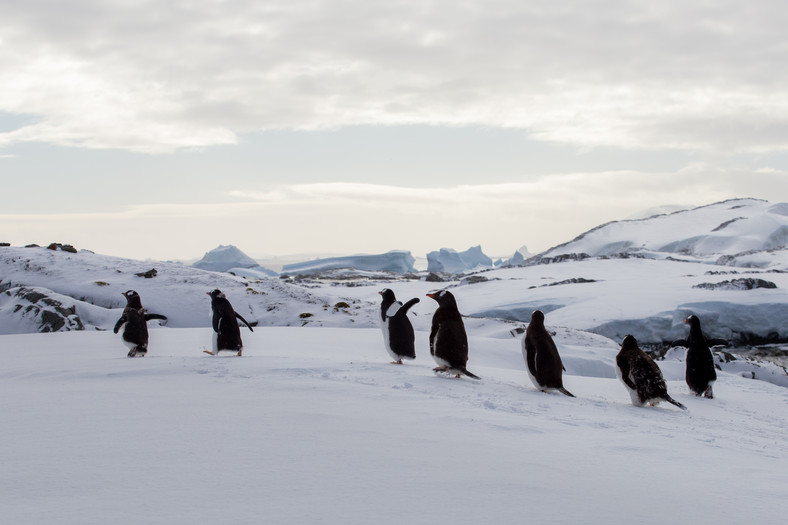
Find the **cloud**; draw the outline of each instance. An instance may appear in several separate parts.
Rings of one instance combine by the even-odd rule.
[[[188,259],[220,244],[253,245],[255,250],[273,254],[301,253],[306,250],[323,253],[378,253],[392,249],[408,249],[419,255],[443,247],[462,249],[481,243],[486,252],[498,256],[509,255],[525,243],[532,251],[541,251],[569,240],[600,224],[641,214],[644,210],[668,204],[691,207],[737,197],[765,198],[788,193],[788,178],[784,172],[768,168],[752,171],[722,169],[706,164],[693,164],[674,172],[654,173],[622,171],[552,175],[525,182],[421,188],[371,184],[327,183],[282,185],[262,190],[236,190],[209,203],[137,205],[114,213],[0,214],[4,240],[15,244],[65,242],[96,251],[129,257],[180,258]]]
[[[783,44],[788,12],[771,0],[702,3],[596,0],[559,3],[473,0],[466,2],[404,0],[383,5],[359,0],[295,2],[287,1],[114,2],[84,1],[66,10],[53,1],[39,0],[6,5],[0,24],[0,111],[38,116],[38,122],[0,134],[0,147],[30,141],[91,148],[115,148],[154,153],[235,143],[241,133],[275,129],[321,129],[364,124],[475,125],[523,129],[533,138],[585,147],[674,148],[691,150],[768,152],[788,148],[788,97],[785,93],[787,48]]]

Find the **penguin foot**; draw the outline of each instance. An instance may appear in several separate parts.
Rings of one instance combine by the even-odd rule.
[[[712,387],[708,387],[703,393],[703,397],[705,397],[709,399],[713,399],[714,395],[713,397]]]
[[[238,356],[242,356],[242,349],[239,349],[237,354],[235,355]]]
[[[210,351],[206,350],[203,350],[203,352],[210,355],[214,355],[214,353]]]
[[[444,366],[434,367],[433,371],[437,373],[444,372],[448,371],[448,367]]]
[[[393,360],[390,364],[402,365],[403,363],[401,359],[400,360],[394,361]]]

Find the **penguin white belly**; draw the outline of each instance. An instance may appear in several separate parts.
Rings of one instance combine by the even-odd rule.
[[[218,355],[218,333],[214,332],[213,331],[212,338],[212,352],[214,355]]]
[[[532,374],[528,365],[527,352],[525,345],[525,339],[523,339],[522,346],[522,353],[525,365],[525,369],[528,376],[532,383],[536,388],[541,390],[542,386],[539,383],[534,375]]]
[[[391,357],[395,360],[399,360],[401,358],[392,350],[390,340],[390,319],[387,317],[385,321],[382,321],[381,326],[384,341],[384,345],[387,351]]]

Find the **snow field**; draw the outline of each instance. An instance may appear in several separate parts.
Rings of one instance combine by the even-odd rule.
[[[260,327],[244,333],[244,357],[210,357],[200,351],[210,346],[210,328],[152,328],[149,356],[128,360],[118,336],[106,331],[1,336],[0,402],[5,423],[0,426],[0,514],[4,523],[352,523],[592,523],[739,522],[782,523],[788,441],[788,389],[721,372],[712,401],[688,395],[677,361],[663,367],[671,395],[689,407],[688,413],[666,404],[655,408],[633,408],[623,385],[587,364],[615,356],[614,344],[558,345],[567,362],[566,386],[577,398],[535,391],[526,377],[518,340],[471,336],[468,369],[484,378],[480,381],[434,376],[425,331],[417,331],[417,359],[402,366],[389,365],[379,329]]]

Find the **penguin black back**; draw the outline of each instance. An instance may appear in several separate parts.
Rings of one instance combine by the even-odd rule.
[[[242,321],[253,332],[252,327],[242,316],[235,312],[231,304],[222,291],[218,289],[206,293],[211,297],[212,319],[212,325],[214,332],[214,352],[207,352],[216,355],[221,350],[238,351],[237,355],[241,355],[243,345],[240,333],[240,329],[237,319]]]
[[[468,340],[461,314],[458,309],[455,297],[447,290],[426,294],[440,305],[433,315],[429,340],[431,354],[439,366],[433,370],[437,372],[450,372],[455,370],[475,379],[479,379],[479,377],[467,371],[466,366],[468,358]]]
[[[528,374],[535,386],[542,391],[557,390],[570,397],[575,396],[563,387],[562,379],[563,365],[555,343],[544,325],[544,314],[539,309],[532,313],[531,320],[527,327],[525,335],[523,339],[522,348]]]
[[[616,357],[617,375],[630,393],[633,404],[639,406],[647,404],[655,405],[663,400],[668,402],[686,411],[686,407],[668,395],[667,387],[660,369],[650,356],[640,349],[636,339],[631,335],[627,335],[623,340],[621,349]]]
[[[694,315],[690,315],[685,321],[690,327],[690,332],[687,340],[686,369],[685,379],[690,391],[695,395],[713,398],[712,386],[717,379],[713,356],[701,328],[700,319]]]

